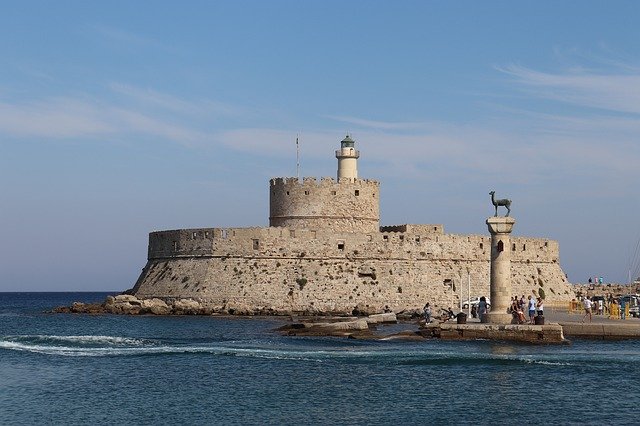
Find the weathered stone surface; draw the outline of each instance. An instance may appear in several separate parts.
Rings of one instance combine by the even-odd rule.
[[[145,299],[141,301],[141,313],[150,313],[156,315],[167,315],[172,313],[172,309],[167,303],[160,299],[154,298],[152,299]]]
[[[358,320],[340,322],[328,323],[306,323],[304,328],[315,329],[320,329],[324,331],[337,331],[360,330],[368,330],[368,323],[366,319],[356,319]]]
[[[114,302],[115,303],[121,303],[140,304],[140,301],[136,296],[132,295],[125,294],[121,294],[114,297],[113,296]]]
[[[434,310],[458,306],[460,297],[467,298],[467,278],[470,279],[472,296],[489,295],[489,267],[490,237],[476,235],[466,236],[424,232],[406,225],[406,232],[382,232],[370,235],[364,234],[341,234],[286,228],[247,228],[223,229],[215,228],[154,233],[150,235],[150,258],[135,288],[135,295],[141,298],[192,298],[216,306],[226,306],[241,312],[269,309],[284,314],[292,312],[351,314],[365,315],[384,312],[386,306],[396,313],[412,310],[420,311],[428,300]],[[572,300],[575,296],[558,263],[558,246],[554,241],[532,238],[511,238],[511,274],[512,292],[519,295],[540,294],[543,290],[548,302]],[[345,242],[342,250],[338,249],[338,240]],[[375,278],[371,275],[375,265]],[[258,248],[253,250],[253,240]],[[174,240],[178,249],[174,251]]]
[[[591,323],[563,322],[562,325],[565,335],[570,338],[579,338],[601,340],[613,340],[640,339],[640,328],[637,324],[615,323]]]
[[[446,340],[465,340],[480,339],[514,341],[532,343],[562,343],[564,340],[563,329],[559,324],[539,325],[514,325],[492,324],[459,324],[444,323],[436,325],[431,325],[424,328],[423,335],[440,338]]]
[[[181,315],[197,315],[201,313],[202,308],[201,304],[197,301],[192,299],[176,299],[173,303],[173,313]]]
[[[381,314],[375,314],[368,316],[370,317],[365,318],[365,321],[369,324],[393,323],[397,323],[397,318],[395,313],[383,313]]]

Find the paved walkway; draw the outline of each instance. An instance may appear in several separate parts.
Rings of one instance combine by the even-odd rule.
[[[629,317],[625,320],[616,319],[612,319],[605,315],[592,315],[592,321],[584,317],[584,313],[570,313],[566,308],[556,307],[547,307],[545,310],[545,324],[550,324],[557,323],[562,326],[565,337],[574,337],[596,339],[640,339],[640,318],[635,318]],[[479,323],[479,319],[471,319],[467,322],[471,324]]]
[[[589,323],[589,319],[584,317],[584,313],[569,313],[566,308],[554,307],[546,307],[544,313],[546,323],[582,323],[584,318],[585,324]],[[629,317],[625,320],[615,319],[611,319],[606,315],[592,315],[592,323],[597,324],[633,324],[640,327],[640,318],[635,318]],[[479,318],[468,318],[467,323],[480,323]],[[462,311],[467,313],[467,310]]]

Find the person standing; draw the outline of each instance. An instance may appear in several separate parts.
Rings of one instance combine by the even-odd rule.
[[[431,315],[432,313],[431,308],[429,303],[427,302],[424,307],[423,309],[424,315],[425,320],[427,324],[431,323]]]
[[[540,297],[538,297],[537,302],[537,315],[541,317],[544,315],[544,308],[543,299]]]
[[[536,300],[530,295],[528,297],[528,305],[530,324],[535,324]]]
[[[478,313],[480,320],[481,323],[485,323],[487,322],[487,318],[488,306],[486,300],[486,299],[483,295],[478,303]]]
[[[588,315],[590,324],[592,321],[592,303],[590,299],[586,296],[585,295],[583,302],[584,307],[585,311],[585,314],[582,320],[583,324],[585,319]]]
[[[626,318],[626,301],[624,296],[620,297],[620,318],[623,320],[627,319]]]

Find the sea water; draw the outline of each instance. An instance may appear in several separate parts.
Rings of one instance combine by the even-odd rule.
[[[273,330],[286,322],[285,318],[230,318],[195,316],[172,317],[58,314],[47,313],[54,307],[77,301],[102,301],[107,293],[0,293],[0,424],[405,424],[605,424],[640,424],[640,342],[573,341],[570,345],[537,346],[485,341],[453,342],[430,340],[415,342],[391,340],[365,341],[340,338],[283,336]]]

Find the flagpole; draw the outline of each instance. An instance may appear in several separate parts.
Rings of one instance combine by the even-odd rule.
[[[299,142],[298,135],[296,135],[296,174],[298,181],[300,177],[300,173],[299,152]]]

